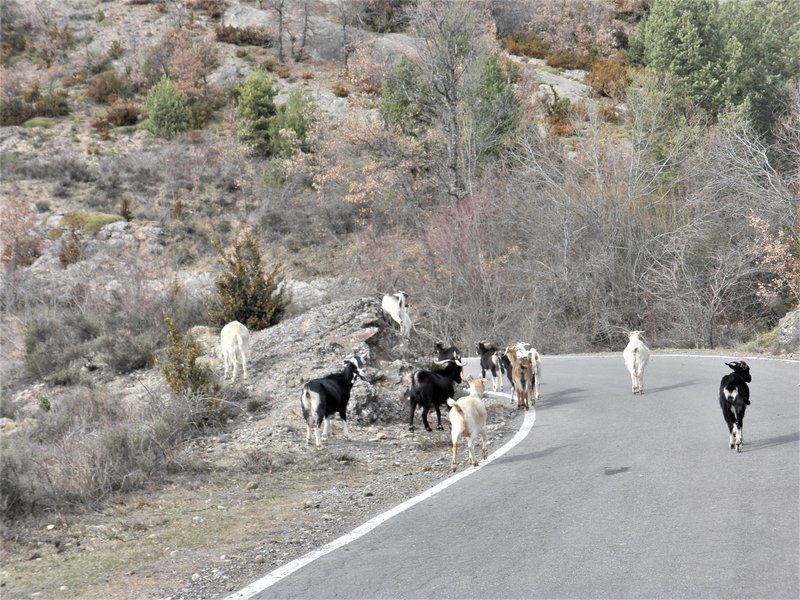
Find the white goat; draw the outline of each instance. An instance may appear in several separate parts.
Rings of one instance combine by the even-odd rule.
[[[382,309],[387,314],[396,322],[400,325],[400,332],[404,337],[408,338],[412,327],[412,324],[409,312],[410,307],[408,294],[399,290],[396,294],[385,294],[382,299]]]
[[[448,415],[451,425],[452,453],[451,467],[454,472],[457,468],[457,448],[459,438],[463,436],[467,438],[470,465],[478,466],[478,461],[475,457],[473,449],[479,436],[481,437],[483,458],[487,458],[487,440],[486,431],[487,411],[482,400],[487,379],[483,378],[474,378],[470,376],[467,380],[470,386],[470,394],[455,401],[451,398],[446,401],[451,408]]]
[[[243,374],[243,378],[247,379],[247,370],[245,350],[245,346],[249,337],[249,330],[245,325],[237,321],[232,321],[224,326],[220,333],[220,343],[224,364],[224,378],[227,378],[229,363],[232,365],[232,371],[231,382],[235,381],[237,365],[240,358]]]
[[[633,394],[644,394],[643,379],[644,367],[648,364],[650,356],[650,350],[645,344],[641,337],[643,331],[632,331],[628,333],[629,341],[623,352],[623,356],[625,364],[631,376]]]

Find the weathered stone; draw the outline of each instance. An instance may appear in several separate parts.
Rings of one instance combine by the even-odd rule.
[[[777,328],[777,341],[780,352],[790,354],[800,353],[800,309],[796,309],[786,314],[779,322]]]

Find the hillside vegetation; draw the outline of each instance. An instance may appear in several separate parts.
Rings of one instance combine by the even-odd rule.
[[[413,362],[443,339],[470,351],[477,340],[530,341],[544,354],[621,349],[625,330],[642,329],[653,348],[735,346],[768,336],[778,319],[800,302],[800,35],[800,3],[777,0],[527,0],[482,2],[417,0],[127,0],[6,0],[0,5],[2,30],[0,125],[3,344],[1,416],[4,424],[0,502],[7,532],[31,515],[101,504],[114,494],[141,488],[163,471],[184,469],[175,452],[186,440],[237,422],[241,410],[268,411],[258,392],[223,386],[215,352],[198,349],[192,327],[217,328],[233,317],[265,330],[320,303],[406,290],[412,296],[416,356],[392,356]],[[161,383],[147,410],[128,412],[110,392],[133,378]],[[41,457],[63,453],[75,439],[83,439],[79,478],[70,479]],[[386,393],[400,403],[400,380]],[[142,427],[126,428],[134,414]]]

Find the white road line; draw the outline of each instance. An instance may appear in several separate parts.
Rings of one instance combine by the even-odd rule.
[[[276,569],[242,589],[226,597],[225,600],[246,600],[266,589],[313,561],[364,536],[384,522],[434,495],[477,471],[508,452],[523,440],[531,430],[536,418],[535,408],[531,408],[526,414],[522,425],[520,429],[511,440],[489,456],[477,467],[470,467],[450,477],[420,494],[377,516],[366,522],[351,532],[342,536],[315,550]],[[508,394],[503,395],[509,398]]]

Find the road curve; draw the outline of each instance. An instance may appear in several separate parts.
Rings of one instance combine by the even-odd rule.
[[[229,598],[799,598],[800,419],[798,398],[799,362],[744,357],[752,367],[751,404],[745,417],[743,453],[728,448],[728,435],[717,400],[719,379],[730,370],[723,363],[736,357],[655,354],[644,374],[645,395],[633,396],[621,356],[544,356],[542,393],[533,430],[508,452],[338,548],[285,575],[266,579]]]

